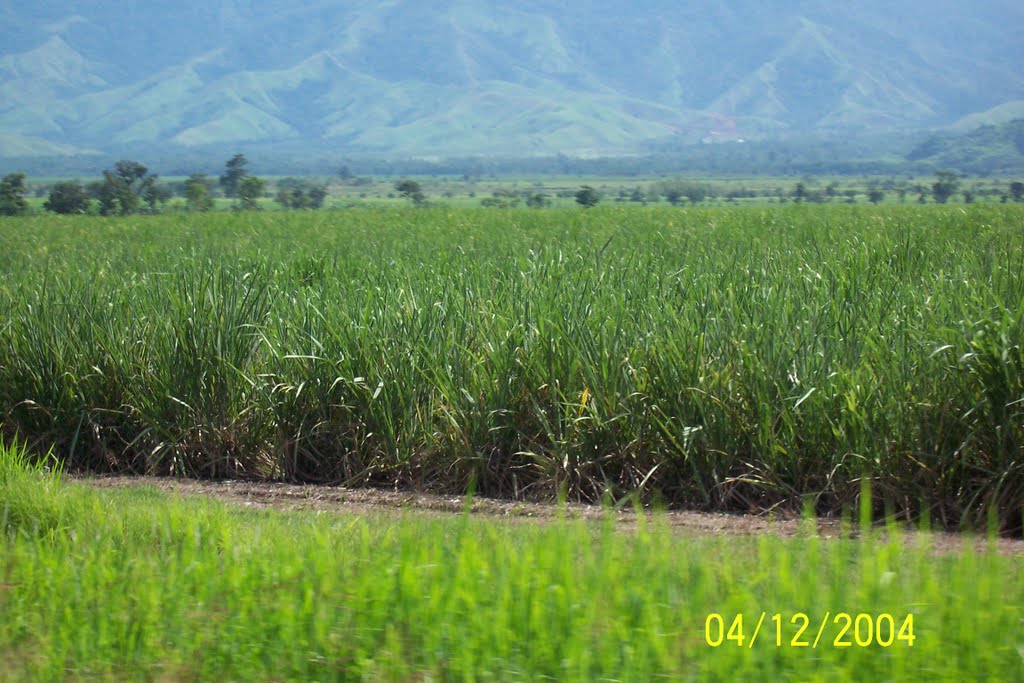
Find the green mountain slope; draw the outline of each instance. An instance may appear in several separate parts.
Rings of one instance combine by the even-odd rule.
[[[913,149],[907,156],[909,161],[930,163],[939,168],[950,168],[972,173],[978,172],[993,173],[1003,172],[1014,173],[1024,171],[1024,118],[1020,118],[998,125],[985,125],[965,134],[944,134],[932,136]]]
[[[869,0],[852,7],[819,0],[679,4],[665,0],[577,0],[557,6],[532,0],[511,4],[480,0],[442,0],[432,6],[407,0],[294,3],[271,0],[209,4],[185,0],[167,8],[135,1],[89,8],[63,1],[0,9],[0,131],[21,141],[18,148],[121,150],[142,144],[193,147],[251,142],[399,154],[534,154],[631,151],[643,143],[764,138],[782,133],[883,131],[940,126],[1024,98],[1024,76],[1019,72],[1024,6],[1002,0],[887,3]]]

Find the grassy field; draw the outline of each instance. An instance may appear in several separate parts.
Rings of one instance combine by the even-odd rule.
[[[468,516],[366,515],[254,512],[201,499],[177,498],[151,488],[101,491],[63,481],[53,460],[34,464],[20,448],[0,448],[0,678],[7,680],[368,680],[381,681],[480,680],[635,681],[830,680],[1020,680],[1024,675],[1021,633],[1024,582],[1020,557],[965,549],[962,554],[934,554],[926,535],[907,547],[892,527],[885,540],[863,523],[859,539],[679,536],[657,517],[628,533],[609,523],[564,520],[541,524],[482,521]]]
[[[1021,528],[1024,475],[1024,209],[1012,206],[889,207],[793,206],[692,209],[602,207],[552,210],[384,209],[102,218],[41,216],[0,220],[0,419],[0,680],[1022,680],[1024,584],[1020,558],[987,551],[939,552],[925,533],[908,545],[897,527],[871,528],[886,512],[945,527]],[[692,535],[674,530],[658,514],[631,527],[569,519],[514,523],[463,515],[259,511],[147,489],[101,490],[63,480],[63,468],[180,475],[338,482],[521,498],[661,502],[673,506],[742,511],[784,506],[818,514],[860,512],[837,539]]]
[[[1024,211],[1017,207],[791,207],[693,210],[599,207],[593,210],[375,210],[305,213],[178,215],[116,219],[44,216],[0,221],[0,311],[0,402],[4,433],[28,439],[34,451],[50,449],[70,467],[217,477],[242,475],[421,488],[460,493],[472,484],[487,495],[528,498],[618,499],[633,492],[674,505],[733,511],[811,504],[819,514],[855,506],[863,479],[875,486],[875,514],[929,515],[941,527],[984,522],[991,513],[1004,531],[1020,528],[1024,495],[1024,349]]]

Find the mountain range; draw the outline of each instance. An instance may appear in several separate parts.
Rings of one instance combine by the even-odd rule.
[[[844,135],[999,123],[1006,113],[1024,111],[1024,3],[999,0],[947,0],[843,3],[820,0],[750,0],[671,2],[664,0],[569,0],[564,3],[439,0],[431,6],[410,0],[285,2],[280,0],[206,2],[89,4],[41,1],[0,6],[0,156],[19,157],[120,153],[140,149],[243,149],[246,144],[385,155],[616,154],[680,143],[767,139],[812,133]]]

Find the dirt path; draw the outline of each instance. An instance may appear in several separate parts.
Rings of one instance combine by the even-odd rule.
[[[390,514],[406,512],[441,515],[463,513],[465,502],[462,497],[375,489],[352,489],[339,487],[244,481],[213,481],[134,476],[73,476],[68,481],[100,488],[124,488],[144,486],[188,496],[204,496],[254,509],[308,510],[358,514]],[[665,512],[669,527],[683,534],[741,536],[772,534],[782,537],[797,537],[804,525],[795,516],[776,517],[683,511]],[[517,522],[554,520],[559,514],[559,507],[552,504],[498,500],[478,497],[473,499],[471,511],[474,515]],[[936,551],[943,554],[962,550],[968,541],[964,535],[945,533],[930,533],[930,540]],[[569,504],[563,508],[565,517],[572,519],[602,520],[605,514],[600,506]],[[1024,539],[1001,538],[997,542],[1000,553],[1024,556]],[[840,537],[839,520],[819,519],[817,528],[821,539]],[[629,508],[615,512],[616,522],[624,529],[635,528],[638,513]],[[908,530],[903,536],[908,544],[916,542],[923,534]],[[986,539],[976,539],[976,547],[981,552],[987,545]]]

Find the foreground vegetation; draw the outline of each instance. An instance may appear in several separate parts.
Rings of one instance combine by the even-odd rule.
[[[861,540],[683,537],[673,533],[658,520],[627,533],[605,524],[561,521],[545,525],[486,522],[467,517],[354,516],[244,511],[199,499],[178,499],[149,488],[102,492],[63,482],[52,461],[34,465],[20,448],[0,448],[0,676],[6,680],[481,680],[644,681],[659,680],[1020,680],[1024,673],[1019,627],[1024,591],[1020,559],[987,552],[935,557],[926,540],[905,549],[893,528],[886,543],[864,527]],[[913,614],[913,633],[884,627],[874,641],[863,631],[841,634],[830,614],[891,615],[898,626]],[[746,617],[742,644],[715,631],[714,613],[729,626],[738,613]],[[812,632],[798,636],[796,613],[806,613]],[[770,615],[759,637],[750,642],[761,611]],[[813,648],[814,629],[825,618],[828,630]],[[770,619],[780,613],[781,640]]]
[[[1024,277],[1024,214],[1016,207],[790,207],[770,209],[637,209],[457,211],[443,209],[113,218],[29,218],[0,222],[0,309],[10,313],[0,324],[0,408],[7,437],[18,433],[73,467],[202,476],[255,476],[427,488],[462,493],[471,483],[488,496],[593,499],[636,492],[677,505],[743,510],[809,502],[822,514],[855,504],[864,478],[876,482],[876,513],[928,514],[944,527],[984,521],[991,511],[1005,530],[1019,529],[1024,498]]]

